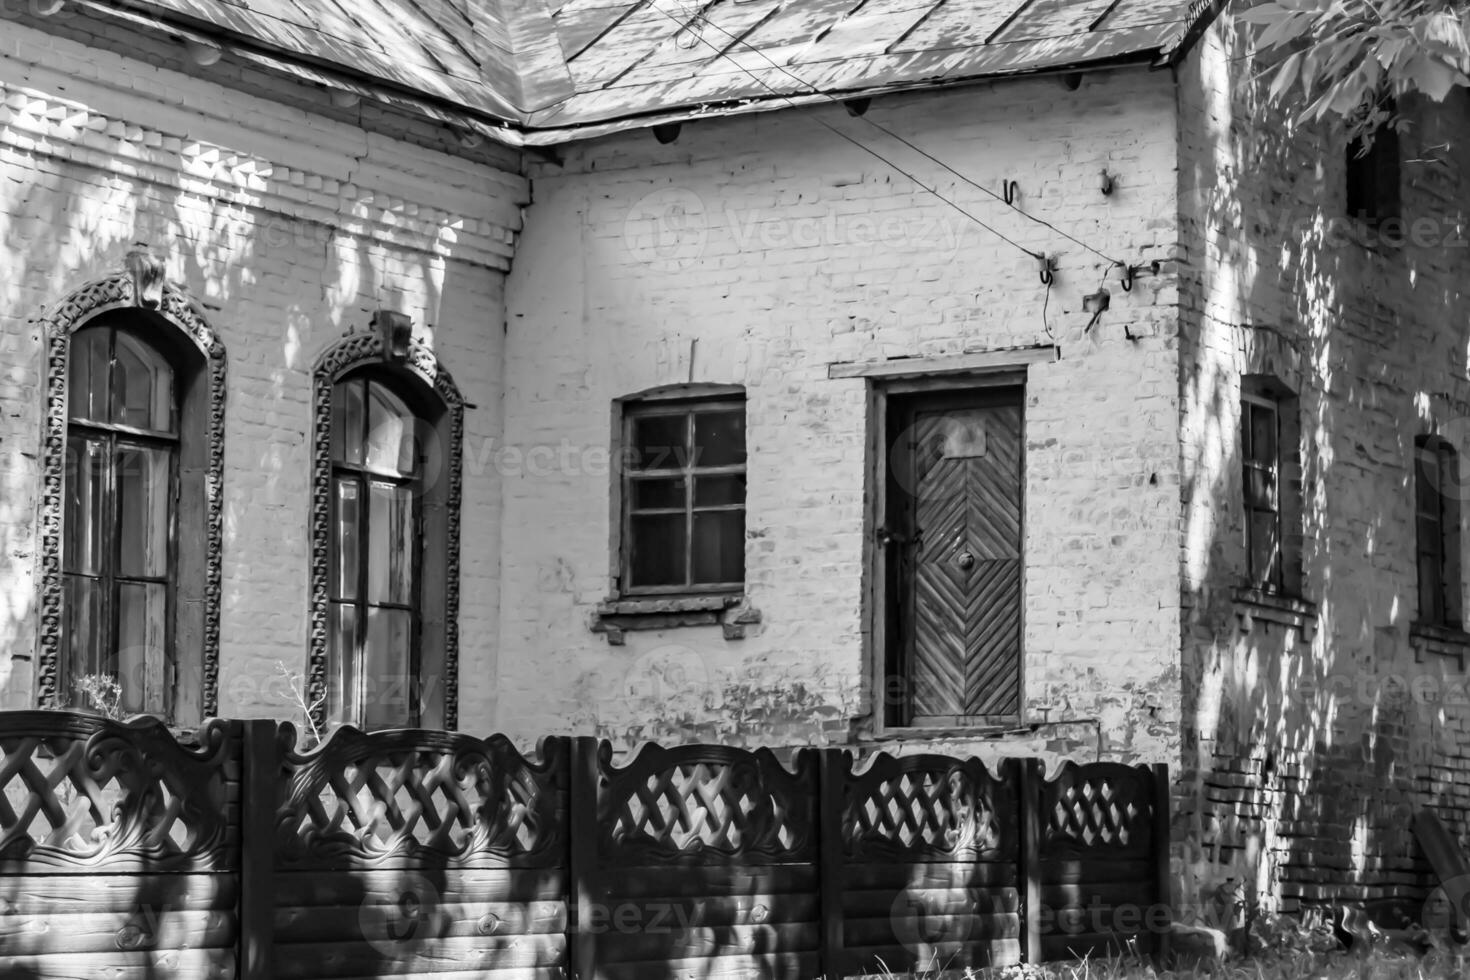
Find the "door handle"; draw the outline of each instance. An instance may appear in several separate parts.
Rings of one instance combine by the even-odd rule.
[[[877,533],[880,544],[886,547],[893,544],[918,544],[922,536],[922,531],[916,533],[911,536],[891,531],[885,527],[878,529]]]

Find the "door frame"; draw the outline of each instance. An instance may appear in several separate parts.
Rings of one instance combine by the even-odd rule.
[[[952,396],[999,387],[1022,389],[1021,473],[1021,596],[1022,671],[1019,679],[1017,727],[1026,721],[1025,608],[1027,565],[1025,558],[1026,516],[1026,414],[1027,371],[1025,366],[1011,365],[997,370],[884,379],[870,376],[867,393],[866,476],[868,487],[864,534],[863,634],[871,723],[874,737],[921,733],[925,736],[970,735],[1013,726],[902,726],[889,723],[889,702],[903,691],[890,690],[889,653],[900,640],[896,612],[897,578],[879,533],[884,529],[895,490],[890,451],[890,400]]]

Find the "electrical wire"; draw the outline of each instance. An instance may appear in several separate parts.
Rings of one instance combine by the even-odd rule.
[[[761,50],[699,15],[685,25],[672,15],[658,8],[656,0],[652,8],[685,30],[690,30],[719,57],[726,59],[773,95],[790,106],[801,108],[743,66],[729,57],[728,49],[738,45],[756,55],[772,67],[805,88],[812,94],[832,104],[840,104],[843,100],[821,91],[814,85],[774,61]],[[973,187],[1005,205],[1023,217],[1048,229],[1110,263],[1110,267],[1126,267],[1126,263],[1107,254],[1046,220],[1026,212],[1014,203],[886,127],[865,117],[858,118]],[[1039,260],[1044,260],[1044,256],[1012,241],[923,183],[915,176],[852,137],[810,114],[805,113],[823,126],[874,156],[936,197],[965,214],[978,224]],[[722,50],[704,39],[695,25],[702,21],[703,25],[718,31],[733,43]]]
[[[1046,262],[1046,255],[1028,248],[991,226],[957,202],[942,193],[876,150],[830,124],[781,93],[758,77],[749,69],[730,59],[728,55],[700,36],[699,41],[714,50],[718,56],[728,60],[778,100],[859,149],[877,159],[912,182],[920,188],[1006,243],[1039,261]],[[655,10],[675,23],[680,24],[678,19],[654,5]],[[721,29],[715,28],[742,46],[750,47]]]

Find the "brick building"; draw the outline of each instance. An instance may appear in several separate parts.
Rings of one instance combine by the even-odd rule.
[[[1169,763],[1178,774],[1176,880],[1193,913],[1256,899],[1268,905],[1423,894],[1431,884],[1403,816],[1426,804],[1464,831],[1463,587],[1455,467],[1470,398],[1458,296],[1465,272],[1459,103],[1409,107],[1417,127],[1351,163],[1338,132],[1288,129],[1238,58],[1249,47],[1231,17],[1201,4],[969,2],[835,12],[800,4],[418,2],[305,19],[286,4],[80,3],[0,5],[0,345],[0,640],[0,703],[13,708],[73,700],[80,676],[118,673],[125,705],[189,726],[206,716],[291,716],[290,671],[325,719],[614,738],[1015,754]]]

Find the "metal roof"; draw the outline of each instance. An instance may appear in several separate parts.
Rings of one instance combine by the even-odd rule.
[[[760,108],[762,103],[928,86],[994,76],[1177,56],[1218,5],[1197,0],[128,0],[134,17],[206,32],[255,56],[318,81],[325,70],[350,81],[374,83],[506,123],[509,141],[544,142],[576,138],[583,127],[600,131],[646,124],[652,116]],[[103,11],[116,4],[82,2]]]

